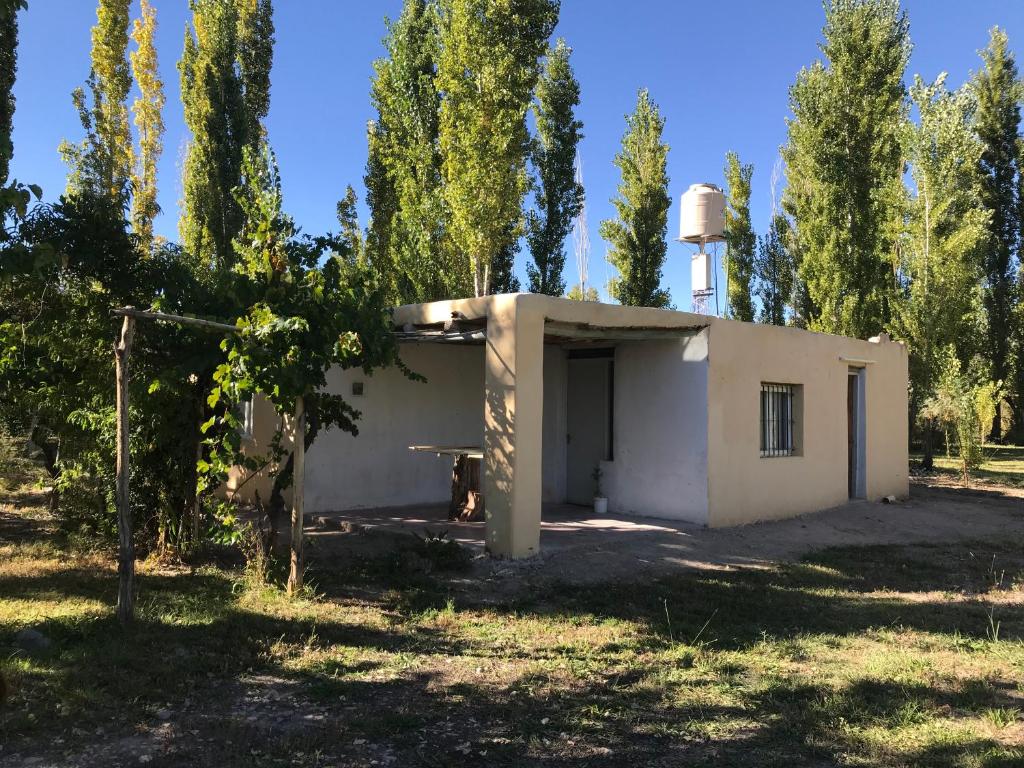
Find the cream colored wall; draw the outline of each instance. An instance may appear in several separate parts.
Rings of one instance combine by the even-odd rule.
[[[486,304],[487,318],[484,413],[484,488],[487,550],[495,555],[517,558],[532,556],[539,553],[542,488],[544,333],[544,316],[526,294],[492,296]]]
[[[708,522],[714,527],[801,514],[843,503],[847,500],[846,393],[848,364],[840,356],[875,360],[866,371],[867,496],[873,500],[889,494],[902,496],[907,494],[907,359],[904,347],[887,342],[879,344],[785,328],[733,322],[681,312],[570,301],[551,297],[519,294],[398,307],[394,315],[397,325],[443,323],[456,310],[470,320],[486,318],[488,326],[485,362],[485,497],[487,501],[487,544],[492,553],[520,558],[538,551],[541,502],[545,355],[542,341],[545,319],[593,328],[708,330],[707,428]],[[803,438],[800,456],[774,459],[759,458],[759,393],[762,380],[803,385]]]
[[[311,513],[348,509],[446,502],[450,499],[452,458],[408,450],[411,444],[483,445],[483,347],[430,344],[402,344],[400,353],[404,363],[427,378],[427,383],[410,381],[398,368],[382,369],[368,376],[360,370],[334,369],[328,373],[328,389],[341,394],[362,413],[357,437],[335,428],[320,434],[306,455],[305,511]],[[256,398],[253,436],[243,444],[250,454],[262,453],[272,438],[279,419],[265,398]],[[268,500],[273,478],[261,472],[239,487],[245,475],[237,468],[231,472],[225,488],[239,500],[252,501],[257,490],[264,501]],[[352,383],[363,382],[364,395],[352,396]],[[290,504],[290,490],[285,492],[286,503]]]
[[[408,450],[411,444],[482,446],[483,417],[484,347],[435,344],[402,344],[400,350],[402,361],[412,370],[428,378],[426,383],[409,380],[398,368],[382,369],[368,376],[361,370],[331,370],[328,375],[328,389],[343,395],[350,404],[361,411],[357,437],[335,428],[319,435],[306,456],[305,508],[307,513],[443,502],[450,500],[452,457]],[[363,382],[363,396],[352,396],[352,382]]]
[[[253,434],[243,439],[242,448],[248,456],[259,456],[267,453],[271,442],[281,420],[268,400],[263,395],[256,395],[253,404]],[[261,500],[266,503],[269,499],[273,483],[273,477],[266,469],[252,474],[236,466],[230,472],[223,490],[230,499],[247,503],[255,502],[257,492]],[[284,443],[289,451],[292,444],[290,426],[286,423]],[[289,487],[283,494],[286,504],[291,504],[291,492]]]
[[[847,375],[851,364],[840,357],[875,361],[866,364],[866,466],[867,498],[875,500],[887,495],[907,496],[908,479],[907,356],[905,346],[891,342],[874,343],[780,327],[716,320],[709,329],[708,440],[709,524],[717,527],[804,514],[845,503],[848,498],[847,455]],[[798,456],[765,458],[759,456],[760,386],[762,382],[798,384],[802,386],[802,440]]]
[[[604,490],[609,499],[609,509],[617,513],[632,514],[706,524],[708,519],[707,454],[708,419],[707,414],[708,349],[706,331],[684,339],[621,342],[615,348],[615,367],[613,461],[602,462]]]

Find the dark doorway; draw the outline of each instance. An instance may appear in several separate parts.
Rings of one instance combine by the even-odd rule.
[[[865,434],[864,413],[865,402],[864,395],[864,368],[849,368],[847,380],[848,468],[848,495],[850,499],[864,498],[866,494],[866,485],[864,439]]]
[[[566,500],[575,504],[590,504],[594,495],[593,472],[600,462],[612,459],[613,423],[612,414],[614,375],[614,350],[610,349],[570,350],[568,365],[567,400],[567,433]]]

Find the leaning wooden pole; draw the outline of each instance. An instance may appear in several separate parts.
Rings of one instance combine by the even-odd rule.
[[[290,568],[287,588],[289,596],[296,594],[302,587],[304,570],[303,547],[304,497],[304,456],[305,450],[306,416],[303,397],[299,396],[296,401],[293,456],[293,489],[291,523]]]
[[[119,553],[118,560],[119,585],[117,611],[119,621],[123,624],[129,624],[134,618],[134,564],[135,560],[130,499],[129,428],[129,363],[135,327],[135,318],[125,314],[119,342],[115,346],[116,379],[116,501],[118,520]]]

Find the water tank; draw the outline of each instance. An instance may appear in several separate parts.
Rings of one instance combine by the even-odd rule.
[[[708,183],[693,184],[681,197],[680,230],[679,240],[686,242],[697,243],[702,242],[716,242],[724,240],[725,216],[725,195],[719,187]]]

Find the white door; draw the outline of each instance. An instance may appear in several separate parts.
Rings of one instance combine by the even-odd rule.
[[[568,359],[567,404],[567,471],[566,498],[569,503],[590,505],[594,495],[593,471],[600,461],[610,459],[611,436],[612,380],[613,370],[611,357],[576,359]]]

